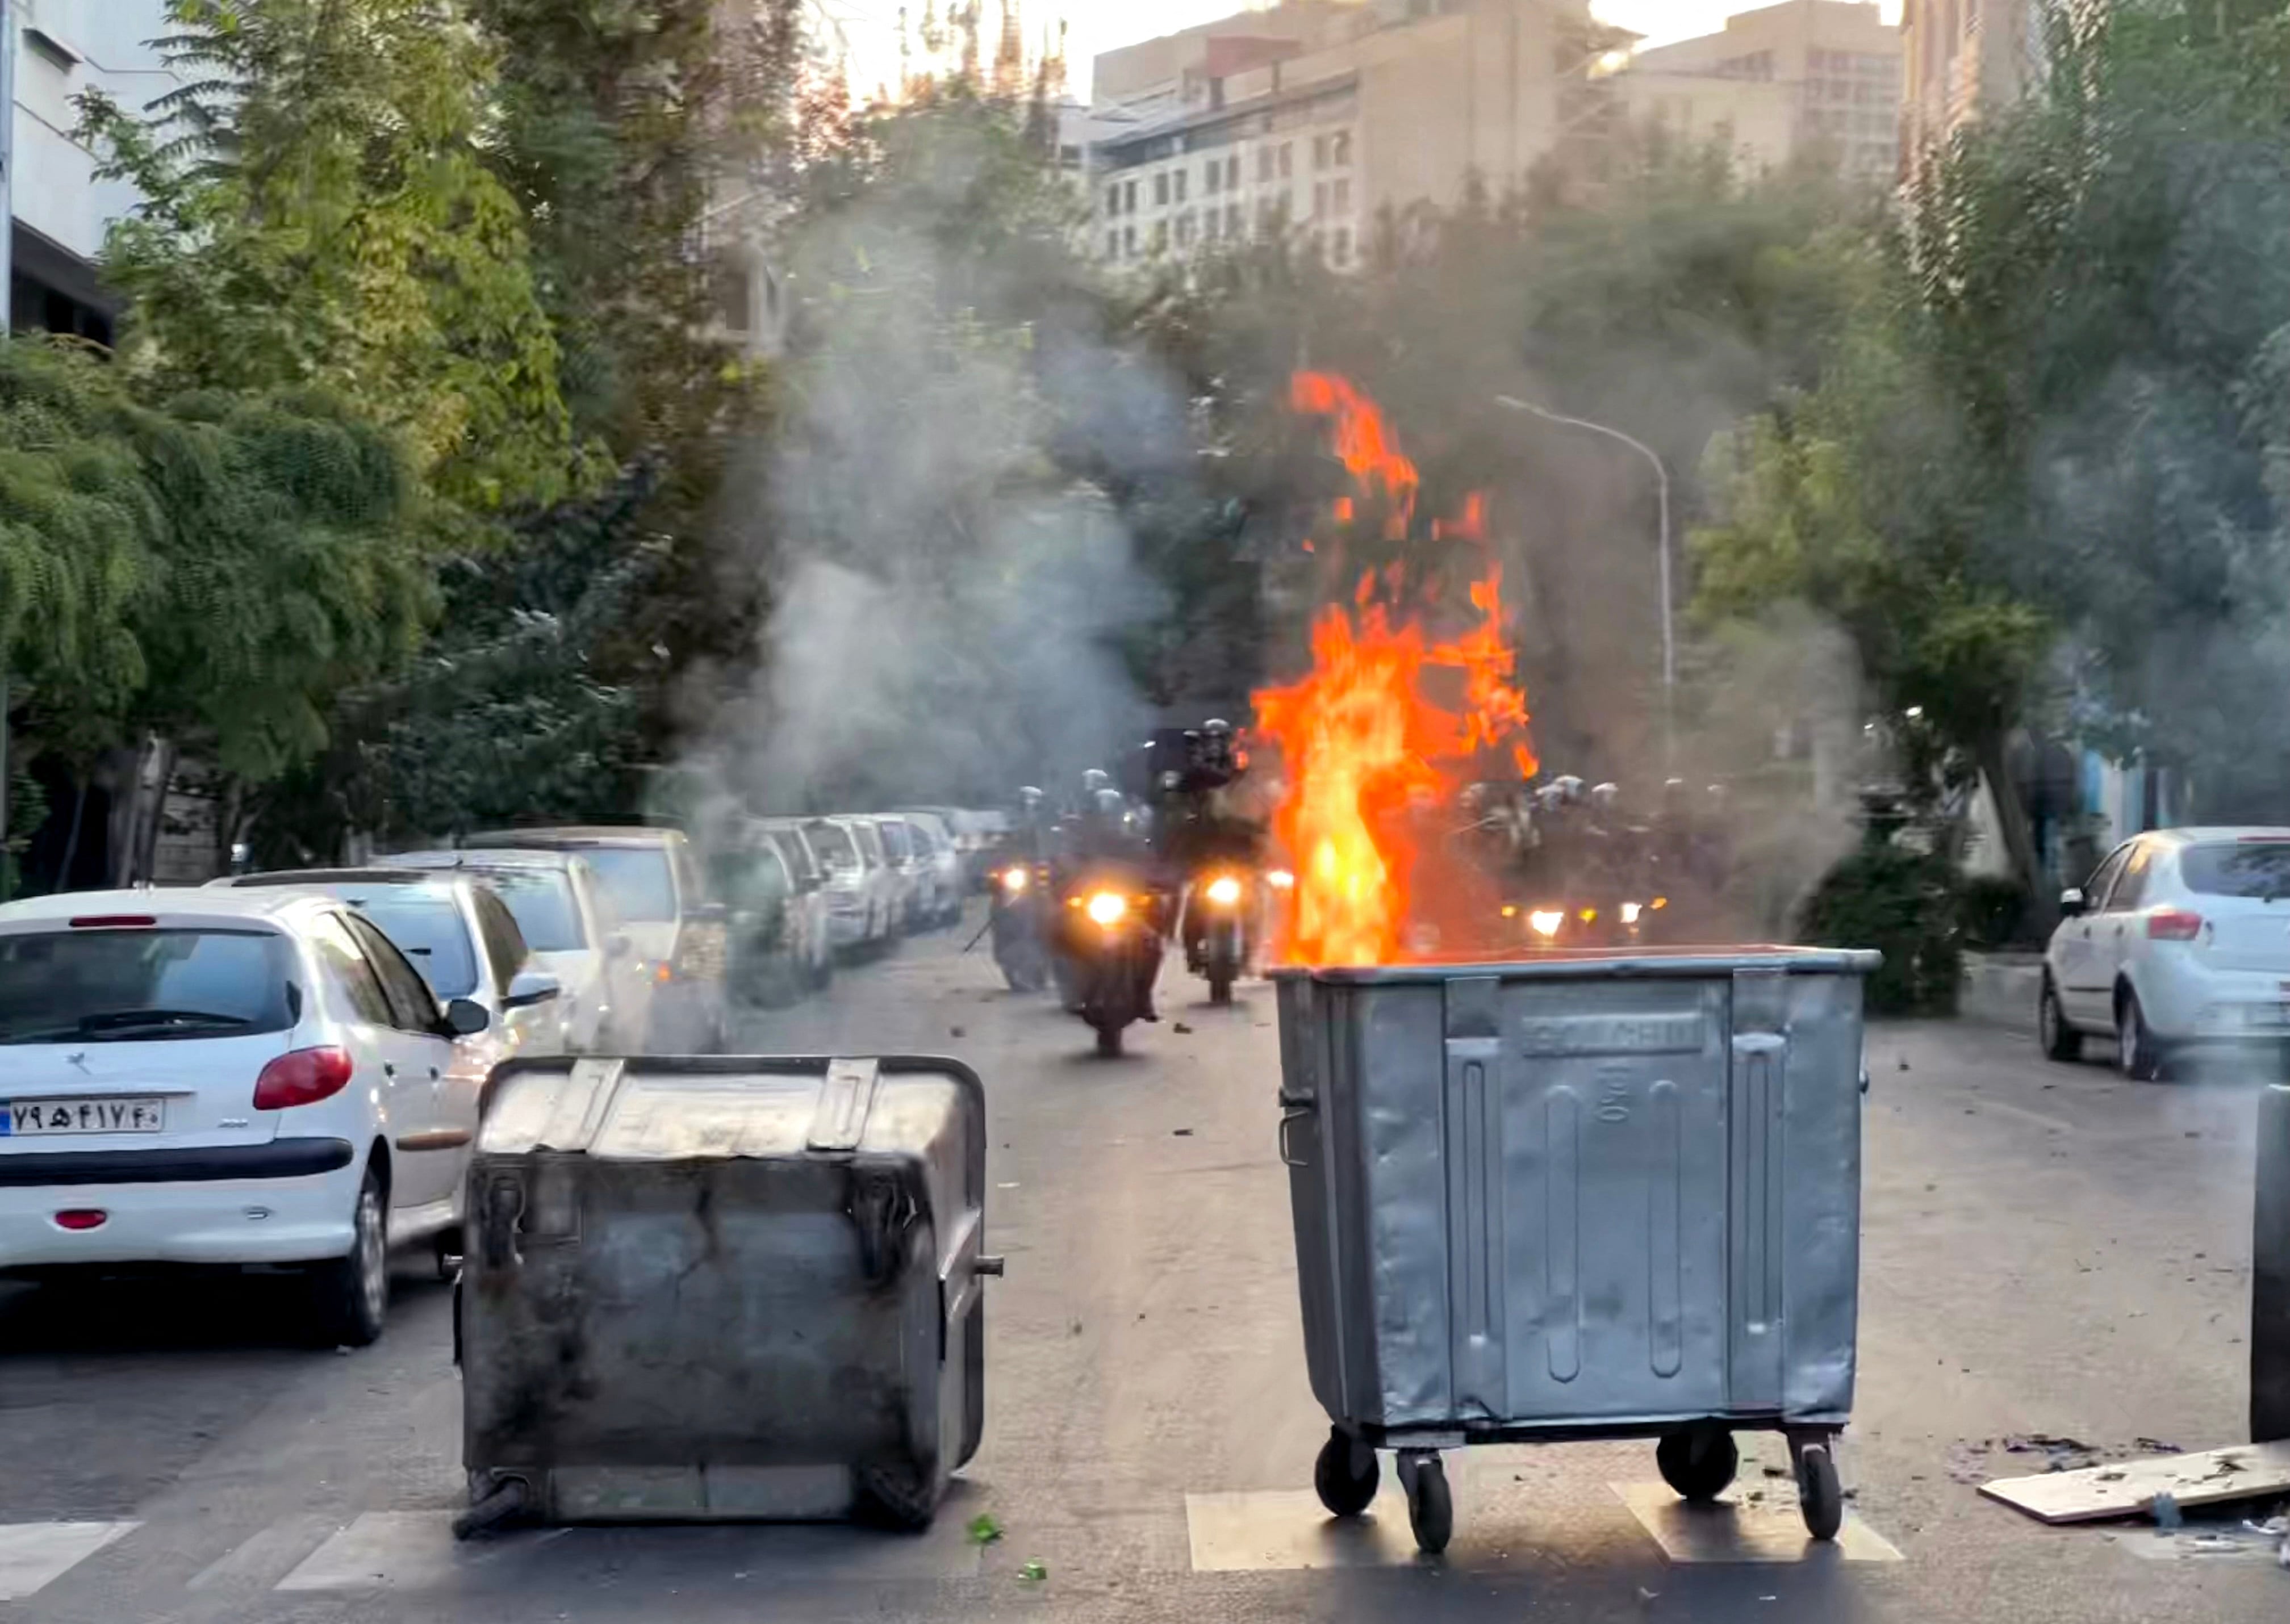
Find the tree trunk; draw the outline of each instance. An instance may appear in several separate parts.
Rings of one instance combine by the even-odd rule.
[[[177,748],[172,741],[155,738],[151,746],[150,762],[139,791],[145,800],[135,856],[137,883],[150,883],[155,876],[156,846],[164,829],[164,811],[178,758]]]
[[[76,788],[73,812],[57,879],[57,889],[63,892],[73,889],[72,873],[80,844],[90,788],[89,779],[85,772],[74,772]]]
[[[245,781],[236,773],[224,773],[215,799],[213,860],[217,875],[228,875],[234,871],[233,855],[244,813]]]
[[[2014,876],[2030,896],[2030,916],[2038,932],[2046,935],[2056,922],[2057,900],[2040,877],[2031,824],[2006,765],[2004,733],[1999,730],[1982,737],[1975,745],[1974,756],[1995,807],[2005,847]]]

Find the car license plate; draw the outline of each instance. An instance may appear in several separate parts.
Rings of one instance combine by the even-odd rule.
[[[100,1099],[59,1099],[0,1102],[0,1135],[24,1137],[70,1134],[123,1133],[156,1133],[164,1129],[164,1100],[156,1097],[116,1097]]]

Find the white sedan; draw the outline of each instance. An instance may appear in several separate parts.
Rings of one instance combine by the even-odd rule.
[[[2290,828],[2196,828],[2144,833],[2114,850],[2084,887],[2063,893],[2063,919],[2047,946],[2038,1011],[2041,1042],[2052,1059],[2075,1060],[2087,1035],[2111,1037],[2121,1070],[2142,1081],[2161,1076],[2174,1050],[2198,1046],[2290,1044]]]
[[[310,1289],[313,1327],[324,1339],[360,1345],[379,1336],[387,1311],[390,1247],[439,1236],[457,1225],[485,1068],[476,1039],[490,1023],[485,1009],[464,998],[441,1007],[411,963],[373,924],[338,900],[297,890],[144,889],[56,895],[0,907],[0,1275],[157,1264],[300,1266]]]

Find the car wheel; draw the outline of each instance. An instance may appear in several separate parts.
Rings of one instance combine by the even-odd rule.
[[[386,1191],[380,1174],[370,1165],[363,1179],[353,1212],[353,1239],[347,1255],[323,1263],[312,1272],[310,1281],[316,1330],[328,1344],[364,1348],[376,1340],[384,1327],[389,1292]]]
[[[2081,1058],[2082,1036],[2066,1020],[2053,983],[2047,975],[2042,984],[2038,1010],[2039,1039],[2044,1053],[2052,1060],[2072,1063]]]
[[[2126,987],[2119,995],[2118,1004],[2118,1064],[2124,1076],[2131,1079],[2142,1082],[2160,1080],[2164,1068],[2161,1047],[2145,1020],[2136,993]]]

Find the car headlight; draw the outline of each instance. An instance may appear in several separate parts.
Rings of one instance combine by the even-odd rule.
[[[1242,884],[1234,876],[1225,875],[1213,879],[1206,888],[1205,893],[1209,901],[1219,906],[1229,907],[1237,904],[1242,895]]]
[[[1530,926],[1537,935],[1546,939],[1554,939],[1564,926],[1566,916],[1563,910],[1535,910],[1528,916]]]
[[[1129,904],[1125,898],[1115,892],[1099,892],[1089,896],[1085,907],[1086,915],[1095,923],[1103,927],[1109,927],[1120,922],[1126,915]]]
[[[1631,925],[1638,923],[1642,913],[1641,905],[1635,901],[1625,901],[1620,905],[1620,917],[1622,924]]]

